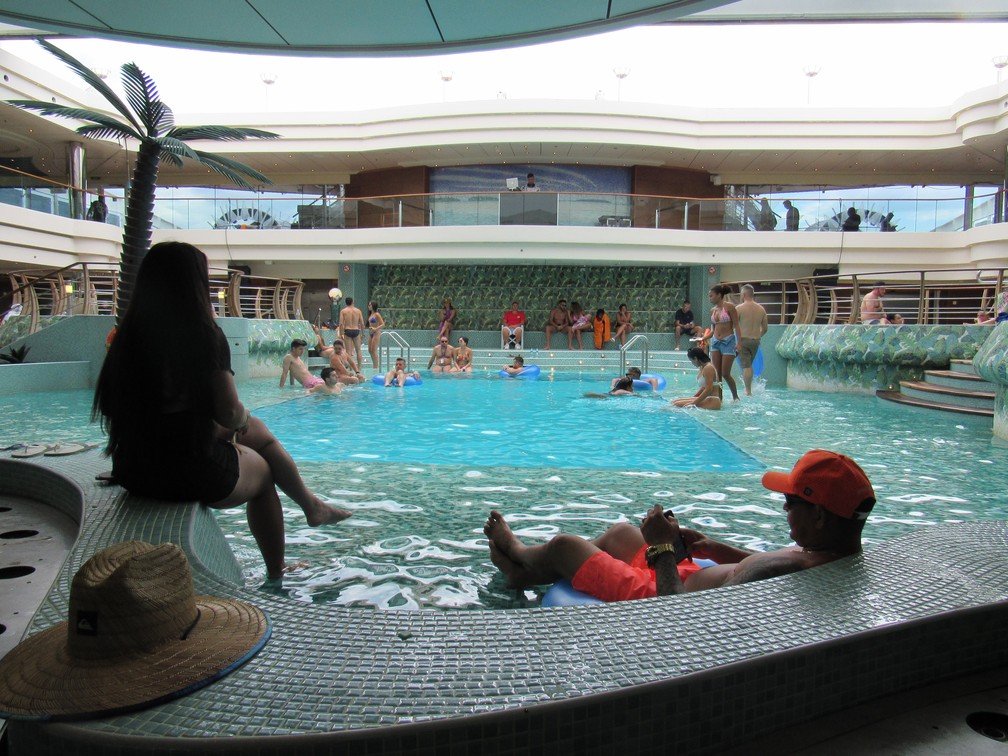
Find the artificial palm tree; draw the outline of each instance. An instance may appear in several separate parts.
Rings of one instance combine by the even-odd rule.
[[[39,44],[65,63],[88,84],[100,93],[125,120],[121,120],[104,113],[34,100],[8,100],[8,104],[45,115],[63,117],[90,123],[75,130],[84,137],[135,139],[139,144],[137,161],[128,192],[117,300],[117,318],[121,318],[130,302],[137,269],[150,245],[156,183],[161,159],[181,168],[184,159],[196,160],[245,189],[254,189],[245,176],[259,183],[270,183],[269,179],[249,166],[222,156],[193,149],[186,142],[190,140],[238,141],[248,138],[277,138],[277,134],[256,129],[213,126],[180,127],[175,125],[172,110],[160,99],[155,82],[132,62],[121,66],[122,82],[129,105],[123,102],[99,76],[69,54],[43,39],[38,39]]]

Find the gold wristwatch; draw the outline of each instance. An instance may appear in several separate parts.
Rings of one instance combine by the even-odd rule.
[[[663,543],[649,546],[645,552],[645,558],[649,567],[653,567],[657,559],[663,554],[675,552],[675,546],[670,543]]]

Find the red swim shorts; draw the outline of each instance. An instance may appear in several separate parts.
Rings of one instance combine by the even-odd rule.
[[[647,566],[645,555],[646,546],[642,546],[629,564],[601,551],[594,554],[585,561],[572,578],[571,583],[574,589],[607,602],[655,597],[657,595],[655,572]],[[688,575],[701,569],[700,565],[689,560],[685,560],[678,565],[680,577],[684,581]]]

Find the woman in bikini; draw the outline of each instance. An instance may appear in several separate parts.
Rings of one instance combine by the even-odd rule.
[[[571,327],[568,334],[569,340],[569,349],[573,349],[573,340],[576,333],[578,345],[578,349],[582,350],[582,332],[593,328],[591,316],[584,312],[579,302],[573,301],[571,305],[570,315]]]
[[[616,316],[616,331],[613,338],[618,338],[621,346],[625,345],[627,335],[633,331],[633,327],[631,319],[631,314],[628,310],[626,304],[620,304]]]
[[[386,324],[380,312],[376,302],[372,301],[368,304],[369,317],[367,322],[369,331],[368,346],[368,350],[372,360],[373,367],[378,370],[379,364],[379,352],[381,337],[381,333]]]
[[[441,319],[439,329],[438,338],[444,337],[449,339],[454,326],[454,320],[456,316],[456,311],[452,304],[451,298],[445,298],[443,302],[443,308],[441,312]]]
[[[455,360],[457,372],[472,372],[472,361],[473,351],[468,345],[469,341],[468,337],[463,336],[458,339],[458,346],[455,351]]]
[[[710,344],[710,358],[716,372],[719,383],[722,379],[728,384],[734,400],[739,400],[735,381],[731,375],[731,366],[735,359],[737,345],[740,338],[740,329],[736,307],[725,299],[731,292],[731,288],[723,285],[716,285],[710,288],[709,300],[712,305],[711,318],[713,333]]]
[[[694,366],[698,368],[697,380],[698,384],[698,390],[693,396],[674,400],[673,405],[677,407],[696,407],[709,410],[720,410],[722,402],[722,394],[721,385],[717,380],[717,373],[711,362],[710,358],[704,350],[698,347],[693,347],[686,354]]]

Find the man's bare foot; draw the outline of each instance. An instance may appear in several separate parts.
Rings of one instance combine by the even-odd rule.
[[[492,510],[484,527],[484,532],[491,541],[508,559],[515,561],[516,555],[523,547],[500,512]]]
[[[335,524],[352,516],[352,512],[335,507],[315,497],[314,500],[314,505],[311,510],[305,512],[306,519],[309,526],[314,527],[331,524]]]
[[[492,563],[503,573],[509,586],[513,588],[520,589],[528,587],[533,584],[529,571],[509,558],[497,546],[491,539],[489,546]]]

